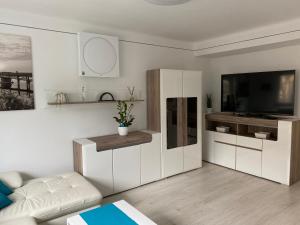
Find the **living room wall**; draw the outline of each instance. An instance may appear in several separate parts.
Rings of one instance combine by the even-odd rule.
[[[205,70],[206,60],[194,57],[191,51],[160,46],[154,46],[167,44],[177,46],[184,44],[175,41],[162,39],[145,35],[133,34],[128,35],[126,31],[112,30],[71,21],[66,21],[26,14],[20,14],[12,12],[0,14],[1,23],[0,28],[0,33],[27,35],[32,37],[34,86],[36,106],[36,110],[0,112],[0,140],[1,146],[0,171],[15,170],[20,171],[29,176],[43,176],[66,172],[73,170],[72,139],[115,133],[117,125],[112,118],[116,112],[113,105],[108,104],[82,105],[51,107],[47,106],[47,90],[55,90],[79,92],[81,85],[85,84],[88,90],[108,91],[117,92],[126,90],[126,86],[135,86],[140,92],[144,99],[146,95],[146,83],[145,74],[146,70],[158,68]],[[140,39],[152,45],[120,41],[120,71],[121,77],[117,79],[79,78],[78,72],[77,37],[73,34],[30,28],[24,26],[37,26],[46,29],[52,29],[56,27],[60,30],[76,32],[84,31],[102,33],[120,36],[132,41],[136,36],[140,42]],[[136,104],[134,112],[136,119],[133,129],[146,129],[146,102]],[[6,24],[23,25],[19,27]]]
[[[295,76],[299,76],[300,66],[300,45],[298,44],[288,46],[280,47],[274,47],[264,50],[248,51],[248,53],[238,54],[234,54],[226,56],[218,57],[211,57],[209,61],[209,66],[210,70],[209,75],[209,82],[204,85],[209,86],[208,93],[213,93],[214,103],[214,111],[220,111],[221,105],[220,101],[221,95],[221,74],[236,73],[256,72],[261,71],[267,71],[284,70],[295,69],[298,74]],[[300,117],[300,103],[299,105],[300,93],[299,89],[300,85],[300,79],[296,78],[296,97],[295,114]]]

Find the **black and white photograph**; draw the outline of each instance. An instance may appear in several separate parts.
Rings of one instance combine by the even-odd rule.
[[[0,111],[25,110],[35,109],[34,98],[33,81],[32,56],[31,37],[18,35],[0,33]]]

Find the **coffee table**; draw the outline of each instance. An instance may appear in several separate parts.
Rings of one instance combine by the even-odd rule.
[[[139,211],[124,200],[122,200],[117,202],[99,207],[69,218],[67,220],[67,225],[138,225],[158,225],[144,215]]]

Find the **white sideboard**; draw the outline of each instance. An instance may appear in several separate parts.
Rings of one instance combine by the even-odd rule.
[[[223,116],[215,115],[210,115],[206,122],[206,128],[204,132],[204,137],[203,160],[212,163],[253,175],[267,179],[284,184],[290,185],[296,182],[300,179],[300,169],[299,165],[300,157],[300,140],[299,136],[300,126],[300,121],[295,119],[284,119],[271,122],[278,125],[274,126],[261,124],[254,124],[252,119],[240,121],[233,121],[234,118],[227,118]],[[271,139],[267,140],[251,137],[251,132],[256,129],[265,130],[270,130],[274,135]],[[214,131],[214,127],[223,123],[228,125],[235,124],[231,128],[231,133],[221,133]]]
[[[139,186],[148,183],[161,179],[161,160],[160,133],[148,131],[143,131],[152,135],[152,140],[151,142],[113,149],[97,150],[96,142],[90,139],[80,139],[74,140],[74,163],[75,171],[79,172],[94,184],[101,192],[105,196],[131,189]]]

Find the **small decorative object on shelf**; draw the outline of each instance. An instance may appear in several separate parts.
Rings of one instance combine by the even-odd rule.
[[[218,126],[217,128],[216,126],[216,131],[219,132],[224,133],[228,133],[230,131],[230,127],[224,126]]]
[[[101,94],[99,100],[98,99],[99,102],[106,101],[115,101],[115,99],[113,95],[109,92],[105,92]],[[106,98],[106,96],[109,96],[109,99]]]
[[[265,139],[269,139],[271,134],[269,133],[271,132],[255,132],[255,136],[256,138]]]
[[[58,92],[55,96],[56,98],[56,102],[58,105],[61,104],[65,104],[69,102],[68,99],[68,98],[67,94],[62,92]]]
[[[83,85],[81,85],[81,98],[82,102],[85,102],[86,100],[86,87],[83,83]]]
[[[135,99],[134,93],[135,91],[135,87],[134,86],[132,87],[127,87],[127,88],[129,92],[129,96],[130,94],[129,99],[130,101],[134,101]]]
[[[117,103],[118,117],[113,117],[119,125],[118,130],[119,135],[122,136],[126,136],[128,133],[128,127],[131,126],[135,118],[134,117],[132,114],[132,110],[134,105],[133,103],[128,103],[125,101],[118,101]]]
[[[207,96],[207,113],[212,113],[213,109],[212,111],[212,95],[211,94],[207,94],[206,98]]]

